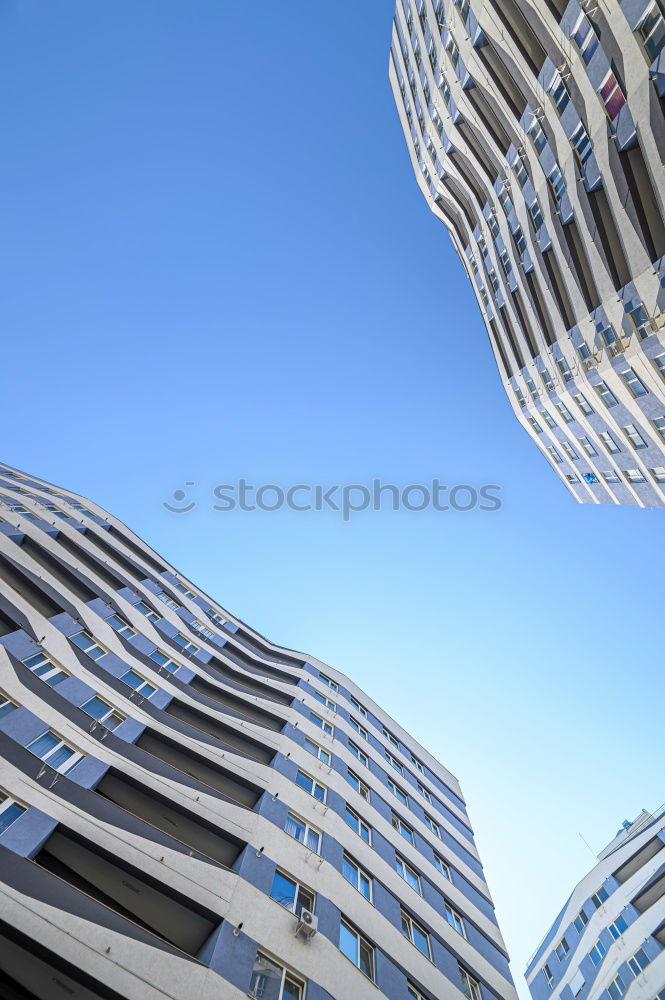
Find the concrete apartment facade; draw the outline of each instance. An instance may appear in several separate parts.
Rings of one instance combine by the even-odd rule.
[[[665,806],[653,814],[643,811],[633,823],[625,822],[617,835],[601,853],[597,864],[577,885],[530,962],[525,976],[533,1000],[660,1000],[665,997],[665,810]]]
[[[507,957],[458,781],[349,678],[311,657],[277,646],[222,608],[98,504],[7,467],[0,467],[0,995],[6,1000],[67,996],[80,1000],[240,1000],[372,1000],[378,995],[401,1000],[516,1000]]]
[[[440,0],[396,0],[389,75],[417,182],[433,213],[446,227],[475,290],[501,377],[515,415],[577,501],[665,506],[665,225],[663,216],[665,129],[663,116],[665,13],[664,0]]]

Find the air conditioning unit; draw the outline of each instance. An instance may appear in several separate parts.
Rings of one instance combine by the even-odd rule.
[[[318,927],[318,917],[309,910],[302,909],[299,916],[296,931],[296,936],[301,934],[308,939],[312,937],[317,933]]]

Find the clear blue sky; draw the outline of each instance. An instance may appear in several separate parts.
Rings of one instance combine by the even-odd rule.
[[[4,460],[90,495],[125,520],[186,574],[275,641],[310,652],[351,675],[461,779],[519,986],[526,961],[576,881],[593,861],[578,832],[598,851],[625,819],[665,799],[656,735],[662,740],[663,512],[576,506],[519,427],[504,397],[475,300],[444,230],[430,215],[413,179],[387,80],[392,2],[344,0],[338,4],[153,0],[3,1],[0,7],[2,274]],[[505,503],[500,513],[363,513],[346,525],[334,513],[215,513],[209,509],[210,487],[244,476],[254,482],[427,481],[501,483]],[[199,506],[189,515],[168,514],[160,504],[187,479],[199,483]]]

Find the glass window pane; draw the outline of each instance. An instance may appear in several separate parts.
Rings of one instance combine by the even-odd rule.
[[[4,810],[0,815],[0,833],[4,832],[25,810],[23,807],[16,803],[12,803],[9,807]]]
[[[301,984],[294,980],[288,975],[285,980],[283,995],[284,1000],[301,1000],[302,996],[302,988]]]
[[[357,936],[345,923],[340,923],[340,932],[339,945],[340,949],[354,964],[358,964],[358,941]]]
[[[250,983],[249,996],[258,1000],[279,1000],[282,975],[282,968],[263,955],[258,953],[255,961]]]
[[[57,770],[64,766],[74,754],[72,750],[66,746],[62,746],[49,757],[48,762],[49,766]]]
[[[280,872],[276,871],[274,877],[272,887],[270,893],[271,898],[289,909],[293,908],[296,895],[296,884]]]
[[[35,740],[28,748],[32,753],[41,758],[56,746],[60,741],[52,732],[47,732]]]
[[[83,710],[94,719],[99,719],[108,714],[111,708],[98,697],[96,696],[92,698],[82,706]]]
[[[363,973],[373,980],[374,976],[373,969],[373,954],[371,949],[362,942],[360,944],[360,956],[359,967]]]

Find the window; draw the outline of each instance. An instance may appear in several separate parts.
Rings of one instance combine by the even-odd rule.
[[[18,708],[18,705],[8,699],[0,691],[0,719],[1,719],[10,714]]]
[[[173,660],[160,650],[157,649],[150,654],[150,658],[159,665],[163,667],[169,672],[174,673],[179,669],[180,665]]]
[[[92,636],[85,630],[70,636],[70,641],[74,643],[79,648],[93,659],[98,660],[108,651],[100,646]]]
[[[608,928],[614,940],[617,940],[627,928],[627,924],[623,915],[619,915],[615,921]]]
[[[303,909],[313,912],[315,897],[314,893],[305,888],[280,870],[276,870],[270,892],[270,897],[284,907],[299,916]]]
[[[304,996],[304,983],[275,962],[259,951],[254,962],[248,995],[255,1000],[301,1000]]]
[[[356,744],[351,741],[349,741],[348,745],[351,752],[363,765],[369,768],[369,760],[367,756]]]
[[[542,968],[543,973],[548,986],[551,991],[553,986],[554,980],[551,970],[547,962]]]
[[[350,770],[347,770],[347,780],[364,799],[369,802],[370,796],[369,788],[361,781],[355,773]]]
[[[594,456],[598,454],[594,446],[590,440],[586,435],[578,439],[582,447],[586,454],[590,456]]]
[[[665,20],[658,2],[656,0],[648,7],[637,31],[641,39],[649,62],[655,61],[659,56],[665,41]]]
[[[176,583],[175,585],[176,589],[182,593],[186,596],[190,598],[196,598],[197,595],[193,592],[185,587],[182,583]]]
[[[573,397],[577,403],[583,413],[587,416],[595,412],[593,408],[589,403],[585,396],[581,393],[576,393]]]
[[[550,90],[551,97],[560,115],[562,114],[570,101],[570,94],[564,81],[557,75],[555,81]]]
[[[562,444],[563,449],[571,460],[575,461],[579,459],[579,455],[569,442],[565,441]]]
[[[425,930],[406,912],[402,909],[401,914],[401,926],[402,932],[407,939],[419,949],[427,958],[431,958],[429,936]]]
[[[321,839],[321,833],[317,830],[311,827],[306,821],[301,819],[293,813],[289,813],[287,817],[285,828],[285,832],[295,839],[302,843],[311,850],[318,854],[320,853]]]
[[[123,722],[125,721],[125,717],[118,712],[110,705],[95,695],[85,703],[81,707],[84,712],[97,721],[103,724],[108,730],[113,730]]]
[[[553,461],[558,464],[562,462],[562,458],[559,452],[554,447],[550,446],[547,449],[548,452]]]
[[[391,765],[398,773],[403,775],[403,768],[399,761],[386,751],[385,755],[387,759]]]
[[[52,662],[45,653],[39,653],[22,661],[33,673],[41,678],[49,686],[53,687],[70,675]]]
[[[565,958],[569,951],[569,947],[565,937],[563,937],[557,945],[555,949],[555,953],[559,961],[560,962],[564,962]]]
[[[625,986],[620,974],[617,974],[611,983],[608,985],[607,990],[611,1000],[620,1000],[625,991]]]
[[[352,727],[363,739],[368,740],[368,735],[367,730],[354,718],[350,715],[349,721]]]
[[[295,780],[296,784],[319,801],[325,803],[326,791],[325,787],[301,770],[298,770]]]
[[[607,891],[603,885],[591,896],[591,900],[595,908],[597,909],[608,899],[608,895]]]
[[[347,823],[361,838],[367,845],[371,844],[371,828],[362,820],[358,814],[347,805],[345,809],[344,819]]]
[[[173,636],[173,641],[183,648],[184,651],[188,653],[196,653],[200,651],[200,647],[193,643],[180,633]]]
[[[654,479],[658,483],[665,483],[665,466],[663,467],[656,467],[649,469]]]
[[[319,679],[325,684],[332,690],[337,692],[339,690],[337,682],[333,681],[332,679],[321,673],[319,675]]]
[[[76,751],[54,732],[49,730],[43,734],[27,746],[28,750],[56,771],[64,774],[83,757],[82,753]]]
[[[427,827],[440,839],[440,830],[439,826],[429,815],[425,813],[424,816],[424,821]]]
[[[115,614],[105,619],[106,623],[112,627],[120,635],[128,637],[132,637],[136,635],[136,631],[125,621],[119,616],[119,615]]]
[[[35,521],[40,519],[38,515],[24,506],[25,505],[13,505],[13,512],[16,514],[21,515],[31,520]]]
[[[631,367],[625,371],[619,373],[628,387],[634,397],[637,398],[647,394],[648,390]]]
[[[119,678],[121,680],[144,697],[149,698],[157,691],[156,687],[148,682],[135,671],[131,669]]]
[[[402,837],[412,845],[415,843],[413,830],[394,813],[392,815],[392,827],[399,832]]]
[[[434,862],[435,866],[440,873],[446,878],[450,881],[452,881],[450,868],[446,862],[435,851],[434,856]]]
[[[432,804],[432,798],[430,792],[418,781],[418,791],[428,803]]]
[[[636,977],[646,968],[650,961],[642,947],[628,960],[628,966]]]
[[[604,480],[608,483],[617,483],[621,482],[619,474],[614,470],[607,470],[602,473]]]
[[[421,885],[420,878],[416,871],[402,858],[396,854],[395,863],[395,868],[398,874],[419,894],[421,894]]]
[[[223,626],[227,623],[227,619],[223,616],[210,608],[207,613],[212,621],[219,626]]]
[[[640,450],[647,447],[647,444],[637,428],[634,424],[629,424],[623,427],[623,431],[635,450]]]
[[[343,918],[340,924],[339,948],[341,952],[355,964],[372,982],[375,978],[374,965],[374,948],[348,923]]]
[[[26,811],[26,808],[4,793],[0,791],[0,834],[4,833],[7,828]]]
[[[449,925],[455,929],[460,934],[465,937],[466,937],[463,919],[459,913],[447,902],[445,904],[445,915]]]
[[[353,696],[350,696],[350,701],[352,705],[355,709],[362,717],[367,718],[368,713],[366,708],[359,703]]]
[[[310,711],[310,721],[312,722],[326,733],[329,735],[333,735],[333,728],[331,724],[325,721],[320,717],[314,713]]]
[[[588,65],[599,44],[598,39],[588,18],[583,14],[578,21],[572,36],[579,49],[581,55],[584,62]]]
[[[372,879],[346,852],[343,858],[342,871],[343,877],[355,887],[368,901],[372,902]]]
[[[166,593],[162,591],[156,595],[158,599],[171,608],[175,610],[179,610],[182,606],[174,600]]]
[[[145,616],[149,620],[154,622],[161,620],[161,616],[144,602],[140,601],[133,607]]]
[[[555,405],[558,410],[566,423],[572,422],[573,416],[562,401],[555,401]]]
[[[462,991],[468,1000],[482,1000],[482,996],[479,983],[464,967],[458,964],[461,982],[461,987]]]
[[[592,962],[595,968],[600,964],[606,952],[605,947],[599,938],[589,953]]]
[[[414,765],[420,773],[425,773],[424,765],[415,757],[411,753],[411,760]]]
[[[323,763],[330,766],[331,760],[331,754],[308,737],[306,737],[304,746],[307,751],[317,758]]]
[[[609,408],[613,406],[618,405],[618,401],[605,382],[600,381],[594,387],[607,407]]]
[[[547,425],[550,429],[554,429],[556,427],[556,423],[547,410],[541,410],[540,413],[543,419]]]
[[[215,633],[202,623],[198,620],[194,620],[190,623],[190,627],[202,635],[204,638],[211,639],[215,637]]]
[[[635,469],[631,469],[623,470],[624,474],[629,482],[637,484],[642,483],[646,481],[645,477],[639,469]]]
[[[426,997],[414,986],[410,983],[407,983],[407,1000],[426,1000]]]
[[[328,708],[333,711],[337,711],[337,707],[336,703],[322,694],[314,690],[313,694],[315,699]]]
[[[388,778],[388,785],[392,792],[399,800],[402,804],[408,807],[409,803],[408,797],[406,793],[398,786],[392,781]]]
[[[621,452],[620,448],[612,436],[608,431],[599,432],[599,437],[610,454],[615,454]]]
[[[542,428],[540,425],[533,417],[529,416],[528,420],[533,430],[538,434],[542,434]]]
[[[571,135],[570,140],[579,163],[582,168],[593,152],[591,140],[582,122],[580,122]]]
[[[588,922],[588,918],[584,910],[580,910],[576,917],[574,921],[574,925],[577,931],[581,934],[584,930],[584,928]]]
[[[655,418],[652,422],[655,428],[663,440],[665,440],[665,416],[661,417]]]
[[[610,121],[614,121],[625,104],[626,100],[620,85],[614,73],[610,70],[604,79],[599,91],[600,96]]]
[[[566,478],[567,482],[571,484],[579,483],[579,476],[575,474],[566,474],[565,478]]]
[[[577,997],[580,993],[585,985],[585,979],[583,974],[579,968],[578,969],[570,982],[570,986],[574,997]]]
[[[399,749],[400,744],[396,737],[387,729],[384,727],[382,728],[383,734],[395,748]]]
[[[665,380],[665,353],[663,353],[654,357],[652,360],[654,367],[661,377]]]
[[[70,516],[51,503],[46,503],[48,504],[43,504],[44,508],[50,513],[63,519],[66,519]]]

